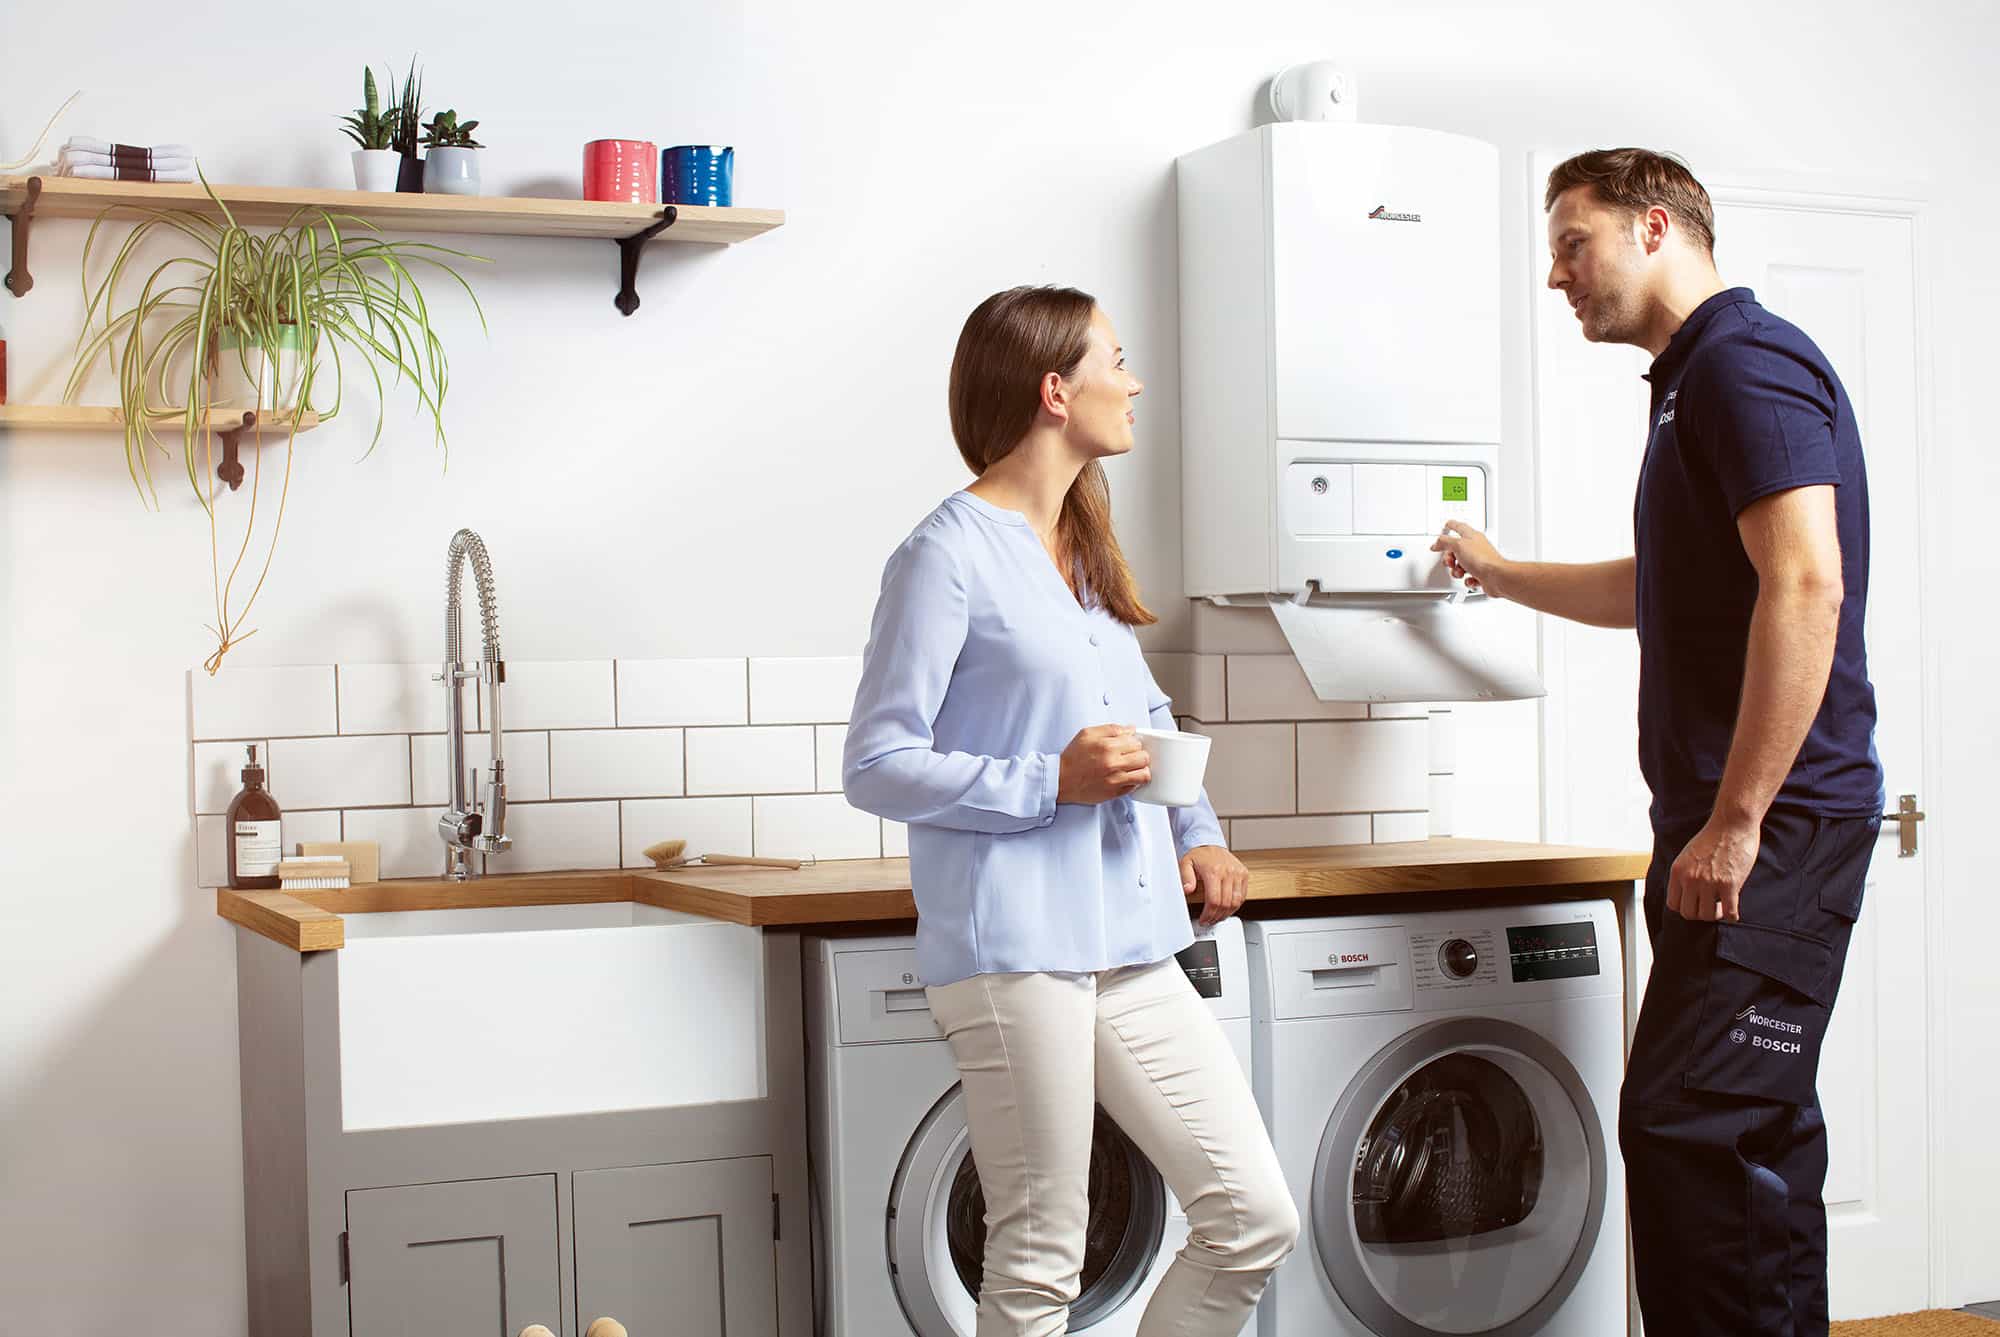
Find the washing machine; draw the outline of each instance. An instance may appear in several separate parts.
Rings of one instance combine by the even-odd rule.
[[[1269,920],[1248,925],[1253,1025],[1253,1086],[1301,1214],[1301,1242],[1276,1274],[1259,1311],[1260,1337],[1415,1337],[1475,1333],[1495,1337],[1607,1337],[1627,1331],[1623,1182],[1615,1132],[1623,1048],[1623,974],[1615,913],[1608,901],[1375,916]]]
[[[933,1020],[916,971],[913,939],[907,936],[808,937],[804,954],[815,1257],[815,1331],[818,1337],[973,1337],[984,1244],[984,1203],[970,1149],[963,1099],[951,1050]],[[1133,1335],[1155,1284],[1187,1237],[1185,1217],[1158,1172],[1099,1108],[1091,1160],[1089,1224],[1080,1294],[1072,1307],[1069,1331],[1100,1337]],[[1252,1049],[1243,926],[1230,918],[1181,954],[1180,963],[1219,1019],[1247,1073]]]

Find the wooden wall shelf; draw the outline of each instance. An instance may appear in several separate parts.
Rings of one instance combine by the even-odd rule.
[[[121,409],[103,406],[47,405],[0,405],[0,438],[13,431],[98,432],[123,432],[127,420]],[[218,409],[207,412],[205,425],[222,440],[221,460],[216,469],[217,476],[233,491],[239,488],[246,474],[239,457],[244,436],[258,431],[257,414],[243,409]],[[292,433],[291,414],[274,412],[262,425],[262,431],[275,437]],[[154,416],[155,428],[167,435],[180,431],[181,413],[165,413]],[[309,411],[298,416],[297,432],[309,431],[321,424],[319,414]]]
[[[745,241],[784,224],[782,210],[684,205],[653,205],[558,199],[411,194],[289,187],[215,185],[213,189],[242,225],[281,226],[300,208],[361,218],[386,232],[526,236],[610,240],[620,244],[623,263],[635,267],[638,246],[654,241],[729,244]],[[0,176],[0,211],[13,221],[12,265],[5,285],[20,297],[34,284],[27,265],[28,238],[34,218],[94,218],[107,210],[181,209],[218,217],[220,212],[201,184],[108,181],[54,176]],[[620,291],[620,310],[639,304],[629,285]]]

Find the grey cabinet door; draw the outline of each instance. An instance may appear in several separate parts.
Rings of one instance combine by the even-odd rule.
[[[351,1191],[347,1194],[351,1331],[358,1337],[512,1337],[534,1322],[561,1332],[556,1183],[553,1174]]]
[[[772,1161],[766,1156],[575,1173],[573,1180],[578,1330],[583,1331],[598,1317],[613,1317],[638,1337],[777,1337]]]

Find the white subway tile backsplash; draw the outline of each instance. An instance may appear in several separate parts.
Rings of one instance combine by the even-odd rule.
[[[754,834],[756,855],[790,858],[843,859],[881,857],[881,827],[879,818],[852,807],[841,794],[813,794],[793,796],[758,796],[754,801]]]
[[[679,729],[629,729],[556,732],[549,735],[550,794],[558,799],[680,796],[683,792],[683,731]]]
[[[346,810],[342,815],[344,839],[374,841],[380,846],[380,876],[384,879],[407,877],[441,877],[444,865],[444,845],[438,830],[438,820],[444,810],[435,806]]]
[[[816,776],[813,729],[808,726],[780,727],[689,729],[686,738],[686,787],[688,795],[808,793],[814,789]]]
[[[532,730],[570,728],[611,728],[616,722],[612,660],[584,661],[508,661],[501,697],[501,724],[504,730]],[[487,687],[480,684],[481,710],[486,711]]]
[[[1370,817],[1366,814],[1236,819],[1231,823],[1230,846],[1238,850],[1296,848],[1332,845],[1368,844],[1372,840]]]
[[[821,725],[815,727],[817,787],[821,792],[837,792],[843,790],[842,775],[843,752],[848,730],[848,725]]]
[[[741,725],[749,723],[747,660],[742,658],[706,658],[679,660],[618,660],[616,664],[617,694],[617,723],[622,727],[665,726]]]
[[[1454,835],[1454,815],[1453,811],[1456,777],[1451,775],[1433,774],[1429,779],[1430,796],[1429,811],[1429,834],[1434,837],[1448,837]]]
[[[1219,606],[1202,600],[1195,603],[1193,610],[1192,650],[1205,654],[1290,654],[1290,647],[1272,612],[1265,606]]]
[[[665,839],[683,839],[686,843],[685,856],[693,857],[708,853],[752,855],[752,800],[748,797],[625,800],[622,804],[622,867],[647,869],[654,866],[643,854],[643,850]]]
[[[558,871],[617,867],[620,855],[619,806],[616,802],[546,802],[509,805],[506,828],[513,845],[506,853],[487,856],[485,867],[491,873]]]
[[[908,827],[852,809],[840,791],[846,723],[862,661],[853,657],[511,662],[504,700],[513,853],[489,860],[492,872],[649,865],[641,851],[662,838],[682,837],[690,853],[752,853],[827,859],[908,855]],[[1231,845],[1246,850],[1416,840],[1452,832],[1460,717],[1442,705],[1319,703],[1266,609],[1195,610],[1195,652],[1154,652],[1145,657],[1182,726],[1214,739],[1205,784]],[[227,879],[221,814],[240,784],[244,739],[257,739],[272,791],[286,810],[285,840],[371,839],[382,845],[384,877],[438,876],[444,861],[435,821],[446,798],[442,692],[431,665],[361,664],[190,674],[197,876],[209,887]],[[475,693],[467,693],[467,761],[483,769],[487,754]]]
[[[241,772],[248,763],[247,742],[232,741],[215,743],[198,743],[193,746],[194,788],[194,811],[198,814],[222,814],[243,785]],[[270,767],[268,742],[256,743],[259,764],[265,768],[267,790],[275,783]]]
[[[504,732],[502,744],[510,803],[545,801],[551,797],[549,777],[549,733],[536,731]],[[411,741],[414,802],[420,805],[446,805],[450,801],[446,738],[442,734],[412,736]],[[483,772],[490,762],[490,734],[468,732],[465,741],[465,765]]]
[[[224,668],[213,676],[202,670],[191,670],[192,738],[201,740],[335,734],[337,703],[333,667],[323,666]]]
[[[1209,735],[1213,740],[1204,780],[1205,791],[1219,816],[1290,814],[1299,810],[1295,773],[1297,726],[1289,723],[1204,725],[1193,731]]]
[[[1373,815],[1373,843],[1382,844],[1424,841],[1429,835],[1429,818],[1426,811],[1409,812],[1378,812]]]
[[[283,809],[334,808],[409,804],[412,800],[410,739],[403,735],[366,735],[352,737],[275,739],[272,744],[273,781],[271,791]]]
[[[1332,813],[1423,809],[1428,800],[1428,718],[1299,724],[1299,812]]]
[[[340,733],[347,734],[444,732],[446,725],[446,687],[430,678],[441,671],[441,664],[344,664],[337,667]],[[464,690],[463,698],[468,728],[473,727],[477,692]]]
[[[1156,683],[1171,700],[1175,715],[1210,722],[1224,722],[1230,717],[1225,702],[1224,661],[1222,656],[1163,652],[1145,655]]]
[[[1454,774],[1456,768],[1456,718],[1451,710],[1433,708],[1429,713],[1429,771],[1433,776]]]
[[[751,659],[749,668],[751,723],[758,724],[846,723],[851,712],[862,666],[861,657]]]
[[[1296,659],[1290,653],[1282,655],[1227,655],[1227,708],[1230,721],[1337,719],[1366,718],[1369,709],[1362,703],[1320,702]]]
[[[342,813],[338,810],[285,811],[281,818],[281,837],[283,854],[287,857],[296,856],[300,842],[315,842],[338,841],[342,839]]]

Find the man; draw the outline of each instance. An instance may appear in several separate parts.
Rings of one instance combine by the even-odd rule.
[[[1873,745],[1875,706],[1862,646],[1869,543],[1867,486],[1853,405],[1823,354],[1800,330],[1762,308],[1748,289],[1725,289],[1712,262],[1713,216],[1708,194],[1680,162],[1642,149],[1587,152],[1556,167],[1546,187],[1551,287],[1566,295],[1588,341],[1635,344],[1651,352],[1649,434],[1635,502],[1635,557],[1584,565],[1512,562],[1469,526],[1450,524],[1433,547],[1467,584],[1555,615],[1605,627],[1636,627],[1641,647],[1640,761],[1651,792],[1655,849],[1644,902],[1655,958],[1628,1065],[1620,1118],[1639,1294],[1648,1334],[1791,1337],[1826,1333],[1826,1136],[1816,1097],[1817,1062],[1882,812],[1883,784]]]

